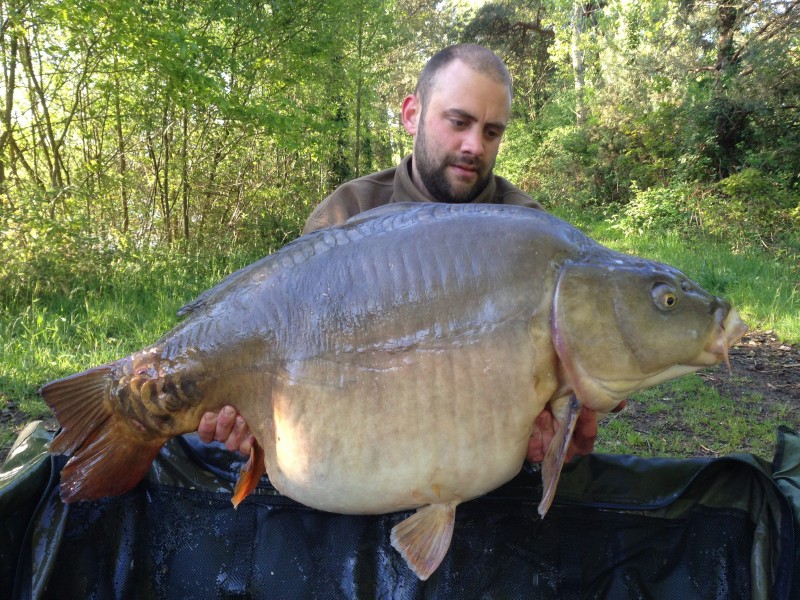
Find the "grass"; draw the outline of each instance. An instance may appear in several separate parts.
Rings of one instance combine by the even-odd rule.
[[[0,416],[19,410],[31,421],[50,415],[49,409],[37,394],[37,389],[45,382],[117,359],[154,342],[178,322],[177,309],[231,272],[258,258],[254,253],[238,252],[226,257],[188,256],[175,252],[144,257],[140,255],[117,266],[109,276],[86,279],[67,292],[53,291],[31,295],[5,293],[5,301],[0,307]],[[0,448],[8,448],[15,437],[18,423],[0,421]]]
[[[77,278],[69,289],[3,290],[0,303],[0,448],[9,448],[20,423],[9,422],[6,415],[21,410],[29,421],[50,414],[35,392],[44,382],[116,359],[153,342],[177,322],[176,309],[224,276],[258,257],[254,252],[233,251],[227,256],[184,255],[178,252],[132,255],[104,270],[103,276]],[[608,452],[679,456],[697,455],[700,442],[713,454],[749,449],[763,456],[769,456],[780,414],[761,421],[752,418],[760,398],[735,398],[736,410],[731,410],[731,398],[720,398],[695,375],[641,392],[626,410],[606,422],[597,450]],[[663,234],[627,238],[604,221],[587,221],[580,226],[598,241],[616,249],[673,264],[711,291],[728,297],[752,327],[774,330],[785,341],[800,343],[800,271],[796,259],[779,259],[756,248],[735,252],[716,240],[687,241],[677,235]]]
[[[788,425],[791,407],[780,403],[764,404],[761,394],[751,393],[739,395],[735,398],[725,397],[695,374],[635,394],[624,411],[610,416],[601,426],[595,451],[610,453],[676,457],[699,456],[715,456],[741,452],[752,453],[770,459],[774,452],[775,435],[779,425]]]

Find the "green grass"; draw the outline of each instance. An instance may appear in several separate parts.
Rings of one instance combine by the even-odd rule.
[[[695,374],[639,392],[632,397],[625,410],[609,416],[601,425],[596,450],[609,453],[680,457],[695,456],[715,456],[746,451],[769,459],[773,455],[776,432],[779,425],[797,426],[798,415],[793,414],[793,407],[779,403],[764,403],[760,394],[748,393],[731,397],[724,396]]]
[[[139,257],[118,266],[110,275],[82,281],[66,293],[48,290],[35,296],[6,293],[4,304],[0,305],[0,410],[14,408],[21,410],[33,421],[51,413],[35,391],[48,381],[117,359],[154,342],[178,322],[177,309],[231,272],[259,257],[251,253],[238,252],[226,257],[187,256],[175,253]],[[13,428],[0,422],[0,447],[7,447],[14,436]]]

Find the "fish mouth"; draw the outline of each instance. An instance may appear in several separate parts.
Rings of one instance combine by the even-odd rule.
[[[737,311],[731,308],[726,313],[725,308],[719,308],[716,313],[717,321],[717,330],[698,358],[694,363],[703,366],[716,364],[723,361],[730,372],[732,372],[728,350],[738,343],[748,330],[748,326],[742,321]]]

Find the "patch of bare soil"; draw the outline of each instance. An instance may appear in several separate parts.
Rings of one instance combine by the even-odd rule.
[[[765,332],[754,331],[746,335],[738,345],[730,351],[730,360],[733,373],[737,377],[728,377],[724,370],[701,374],[705,381],[716,388],[724,396],[739,397],[745,394],[760,394],[763,398],[763,405],[768,406],[778,403],[785,406],[791,406],[790,411],[800,411],[800,350],[797,346],[781,343],[771,331]]]

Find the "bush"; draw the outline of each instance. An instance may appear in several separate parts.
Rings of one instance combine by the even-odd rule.
[[[85,217],[72,213],[57,219],[51,215],[47,203],[33,201],[0,209],[0,255],[4,256],[0,264],[0,300],[6,300],[21,295],[31,297],[36,296],[44,289],[64,292],[73,286],[75,281],[82,281],[104,275],[109,265],[108,255],[115,250],[117,240],[99,234]]]
[[[778,179],[751,168],[732,175],[716,183],[674,183],[668,186],[636,191],[633,200],[623,208],[614,225],[629,233],[640,233],[644,231],[673,231],[683,234],[703,232],[726,240],[736,249],[755,244],[772,249],[786,249],[796,253],[798,242],[797,233],[800,229],[800,198]]]
[[[657,231],[671,231],[685,234],[698,229],[699,221],[699,208],[701,204],[702,190],[695,186],[684,183],[679,183],[664,187],[655,187],[645,190],[638,190],[634,185],[634,197],[622,210],[615,220],[615,225],[629,234]]]
[[[519,179],[514,182],[541,201],[545,207],[565,204],[580,206],[594,203],[595,194],[591,175],[583,164],[589,157],[589,142],[586,134],[574,126],[553,127],[535,148],[527,147],[530,151],[525,162],[517,169]],[[515,151],[514,144],[509,144],[509,154]]]
[[[713,194],[703,208],[703,226],[710,233],[723,236],[736,236],[747,242],[757,242],[766,246],[779,245],[794,236],[800,226],[800,219],[796,208],[800,203],[800,199],[779,179],[752,168],[747,168],[720,181],[713,186]]]

